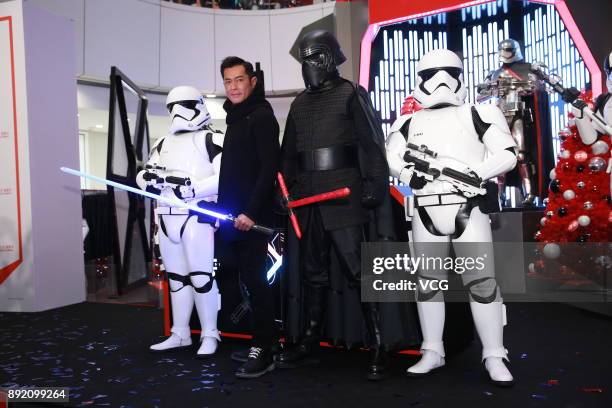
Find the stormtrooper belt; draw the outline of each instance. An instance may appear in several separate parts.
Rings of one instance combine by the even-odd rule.
[[[156,215],[189,215],[189,210],[185,208],[169,207],[164,207],[166,206],[162,207],[156,207],[154,211]]]
[[[300,152],[298,157],[299,167],[301,171],[315,171],[332,170],[344,168],[353,168],[358,166],[358,151],[356,145],[336,145],[317,149]]]
[[[415,196],[415,208],[424,207],[445,205],[460,204],[467,202],[467,198],[453,193],[449,193],[447,194],[435,194],[431,195]]]

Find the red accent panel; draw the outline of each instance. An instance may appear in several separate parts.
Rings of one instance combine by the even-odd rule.
[[[7,394],[3,391],[0,391],[0,408],[6,408],[8,407],[8,403],[7,402],[8,398]]]
[[[456,7],[461,4],[466,3],[466,0],[431,0],[425,1],[403,0],[369,0],[369,20],[370,24],[391,20],[400,17],[424,13],[439,9]]]
[[[165,279],[162,284],[163,291],[164,309],[164,336],[170,336],[170,301],[169,284]]]
[[[22,231],[21,214],[20,191],[19,162],[18,135],[17,122],[15,80],[14,50],[13,41],[12,16],[4,16],[0,17],[0,21],[7,21],[9,26],[9,42],[11,69],[12,98],[13,112],[13,124],[14,146],[16,169],[16,187],[17,209],[17,221],[19,256],[18,260],[0,269],[0,284],[2,284],[8,277],[23,261]]]
[[[404,204],[404,196],[395,186],[391,186],[390,189],[391,194],[393,198],[397,201],[403,206]]]

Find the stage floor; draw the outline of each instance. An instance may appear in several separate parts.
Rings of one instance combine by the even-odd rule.
[[[467,350],[448,362],[446,368],[427,378],[415,380],[403,376],[404,370],[416,360],[416,356],[396,355],[393,359],[393,378],[374,384],[363,379],[367,352],[322,349],[322,364],[293,370],[277,370],[257,380],[239,380],[232,374],[238,364],[229,359],[230,353],[248,345],[243,341],[225,338],[216,357],[204,361],[194,359],[196,349],[160,354],[149,354],[148,346],[162,337],[162,311],[153,308],[111,304],[84,303],[41,313],[0,313],[0,387],[19,386],[71,387],[71,406],[148,407],[363,407],[528,407],[612,407],[612,319],[560,304],[509,304],[506,343],[510,353],[511,367],[517,382],[512,389],[500,389],[488,384],[480,360],[480,346],[477,341]]]

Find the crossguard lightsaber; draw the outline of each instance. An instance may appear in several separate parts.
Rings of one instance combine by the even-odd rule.
[[[311,204],[318,202],[341,198],[345,197],[350,195],[350,190],[347,186],[343,188],[324,193],[319,194],[309,197],[288,202],[287,207],[291,209]]]
[[[290,198],[287,187],[282,173],[278,172],[277,175],[277,180],[278,180],[282,195],[284,199],[287,203],[289,216],[294,230],[296,235],[298,239],[301,239],[302,233],[296,216],[291,207],[289,207]]]
[[[221,213],[194,205],[186,203],[178,199],[168,198],[112,181],[65,167],[61,167],[60,170],[66,173],[101,183],[129,192],[142,196],[156,200],[159,202],[175,207],[187,209],[196,213],[207,215],[220,220],[234,222],[236,221],[236,217],[230,214],[225,214]],[[256,224],[251,227],[251,229],[266,235],[270,236],[274,234],[274,229]]]
[[[281,172],[277,172],[277,178],[282,194],[287,206],[291,222],[297,237],[300,239],[302,235],[297,218],[292,208],[295,208],[312,204],[319,202],[346,197],[346,196],[350,195],[350,189],[346,187],[331,191],[292,201],[289,195],[284,178]]]

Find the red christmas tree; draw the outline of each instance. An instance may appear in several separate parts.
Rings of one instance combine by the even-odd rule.
[[[542,243],[541,248],[544,257],[530,266],[531,272],[536,273],[553,270],[563,274],[578,272],[583,274],[590,269],[595,273],[597,268],[587,264],[591,261],[596,262],[596,258],[586,260],[575,251],[576,246],[557,244],[576,242],[609,242],[612,235],[612,215],[610,199],[610,174],[606,172],[610,155],[610,135],[602,135],[591,147],[582,142],[577,128],[570,120],[570,126],[559,134],[562,144],[556,167],[551,173],[551,178],[544,216],[540,221],[541,227],[534,237],[537,241]],[[583,94],[582,99],[592,106],[590,95]],[[595,281],[599,281],[598,277],[592,276]]]

